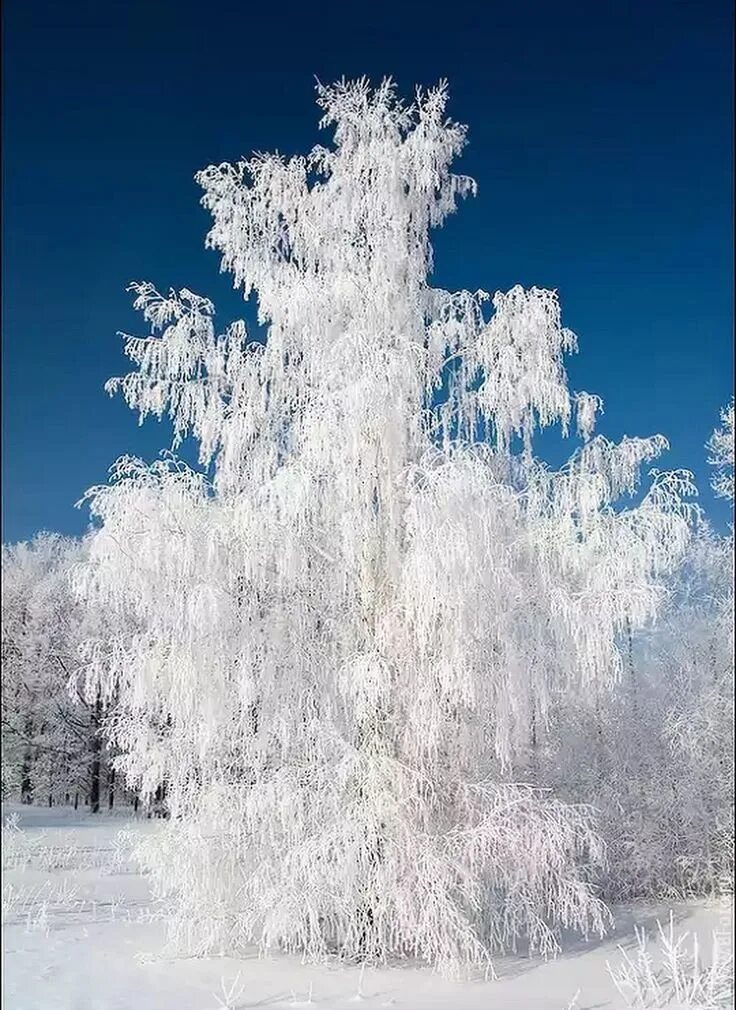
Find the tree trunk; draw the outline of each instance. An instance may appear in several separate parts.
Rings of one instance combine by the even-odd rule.
[[[21,803],[26,804],[32,804],[33,800],[33,786],[31,776],[31,769],[32,761],[30,749],[25,750],[23,760],[21,774],[21,783],[20,787]]]
[[[91,813],[98,813],[100,804],[100,768],[99,745],[95,746],[93,741],[93,757],[91,765],[90,787],[89,804]]]
[[[167,790],[165,780],[157,788],[154,796],[153,805],[153,812],[156,817],[163,818],[168,818],[168,812],[166,808],[166,798]]]
[[[111,767],[108,774],[108,804],[109,810],[113,810],[114,800],[115,774],[115,769]]]
[[[98,692],[91,718],[92,732],[90,743],[90,750],[92,755],[90,785],[90,813],[98,813],[100,805],[100,777],[101,755],[100,721],[102,706],[100,695]]]
[[[24,751],[21,772],[21,780],[20,787],[21,803],[26,804],[32,804],[33,800],[33,788],[32,773],[33,755],[31,741],[33,734],[33,723],[30,717],[26,719],[25,726],[26,745]]]

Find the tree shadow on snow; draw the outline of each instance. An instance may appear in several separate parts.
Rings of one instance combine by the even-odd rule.
[[[628,949],[636,945],[635,929],[643,929],[650,939],[658,936],[658,921],[664,926],[668,925],[670,913],[676,926],[686,921],[692,914],[692,908],[683,903],[672,903],[672,905],[650,904],[619,906],[611,909],[614,919],[604,936],[592,935],[587,939],[572,931],[565,931],[560,938],[561,951],[555,956],[545,959],[534,954],[529,955],[528,948],[519,943],[516,953],[503,955],[494,959],[494,967],[499,979],[512,979],[549,964],[575,959],[598,949],[606,948],[613,951],[619,946]],[[595,1010],[591,1006],[579,1010]]]

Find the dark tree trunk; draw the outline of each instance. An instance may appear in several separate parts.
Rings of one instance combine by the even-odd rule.
[[[370,904],[364,904],[359,906],[357,911],[358,919],[361,925],[361,933],[358,945],[358,959],[362,961],[370,960],[375,954],[375,946],[373,934],[374,928],[374,919],[373,910]]]
[[[100,778],[101,756],[101,745],[100,726],[102,705],[100,696],[98,692],[91,718],[92,734],[90,742],[90,749],[92,757],[91,764],[90,787],[90,813],[98,813],[100,806]]]
[[[91,766],[89,804],[91,813],[98,813],[100,805],[100,768],[99,745],[95,745],[94,740],[92,749],[93,755]]]
[[[21,780],[20,787],[21,803],[26,804],[32,804],[34,791],[32,777],[33,753],[31,741],[33,736],[33,723],[31,718],[27,718],[25,724],[25,729],[26,745],[24,751],[21,772]]]
[[[114,803],[115,781],[115,771],[113,767],[110,767],[108,775],[108,807],[112,811]]]
[[[167,790],[165,780],[157,787],[153,800],[152,809],[154,816],[161,818],[168,818],[168,811],[166,807],[166,800]],[[149,811],[149,817],[152,815]]]
[[[21,803],[26,804],[32,804],[33,800],[33,785],[31,777],[31,771],[32,759],[30,749],[27,749],[24,754],[21,773],[21,782],[20,787]]]
[[[78,808],[79,796],[78,792],[75,792],[74,803],[74,809],[77,810]]]

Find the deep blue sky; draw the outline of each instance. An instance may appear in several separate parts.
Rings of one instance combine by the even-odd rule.
[[[480,191],[436,236],[436,284],[503,290],[518,282],[559,288],[565,321],[580,337],[580,353],[568,363],[572,385],[602,394],[607,409],[598,429],[607,435],[665,433],[673,445],[661,466],[693,468],[702,487],[702,503],[721,526],[729,513],[708,491],[703,445],[732,389],[731,0],[647,0],[461,3],[431,13],[432,3],[315,4],[112,0],[4,0],[3,539],[28,538],[41,528],[80,533],[87,518],[72,505],[123,451],[153,457],[168,441],[166,428],[150,421],[141,429],[124,404],[103,394],[103,381],[124,369],[118,329],[137,329],[124,287],[131,278],[190,288],[215,300],[222,324],[242,314],[242,303],[202,242],[209,222],[192,177],[198,168],[258,150],[304,152],[319,140],[312,78],[394,74],[402,91],[448,77],[453,117],[470,125],[470,144],[457,168],[476,177]]]

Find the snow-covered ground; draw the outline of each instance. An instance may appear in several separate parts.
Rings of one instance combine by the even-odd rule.
[[[128,862],[122,831],[159,831],[159,822],[114,816],[95,816],[63,809],[3,807],[3,824],[15,814],[18,828],[3,829],[3,1007],[7,1010],[242,1010],[247,1008],[312,1006],[326,1010],[346,1010],[360,1003],[367,1008],[392,1006],[409,1010],[491,1010],[618,1010],[626,1005],[607,973],[606,961],[621,962],[617,945],[633,947],[635,924],[655,935],[657,918],[668,920],[670,907],[615,909],[616,928],[603,942],[570,940],[559,959],[547,963],[521,958],[502,958],[497,963],[498,981],[449,982],[418,966],[361,969],[339,965],[304,965],[291,957],[176,959],[161,957],[165,926],[146,881]],[[672,908],[678,930],[695,932],[709,951],[712,931],[730,930],[730,915],[721,907],[691,904]]]

